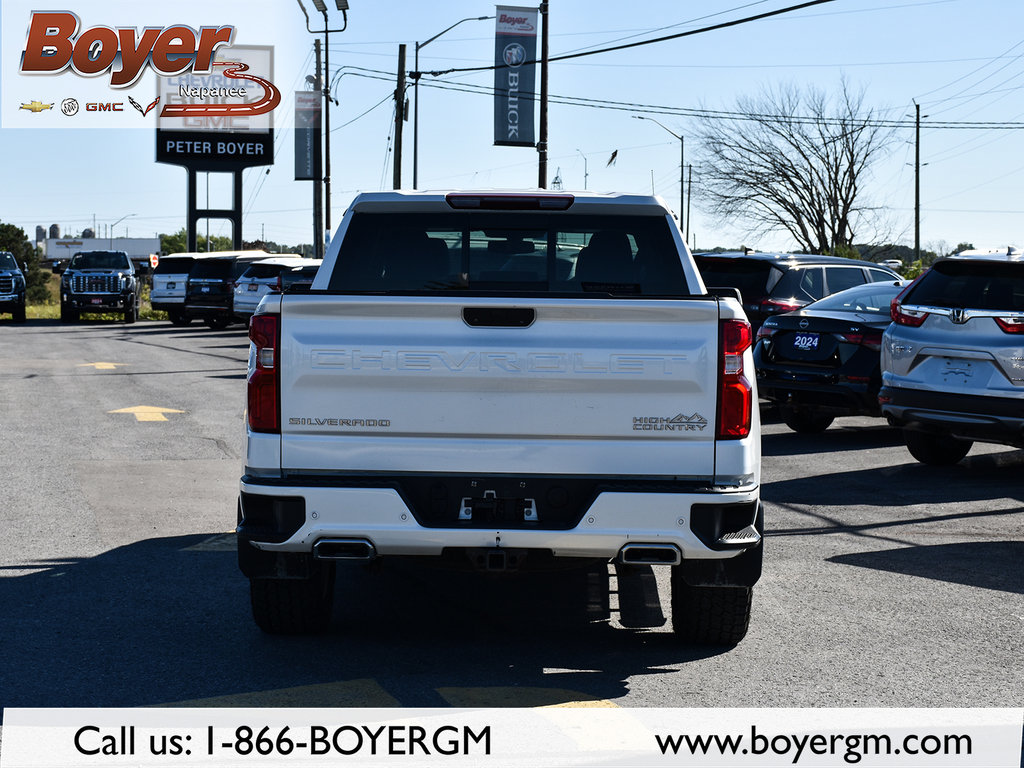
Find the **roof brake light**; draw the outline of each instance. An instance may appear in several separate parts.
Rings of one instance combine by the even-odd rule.
[[[445,201],[454,209],[499,210],[567,210],[574,202],[574,196],[570,194],[566,195],[489,194],[448,193]]]

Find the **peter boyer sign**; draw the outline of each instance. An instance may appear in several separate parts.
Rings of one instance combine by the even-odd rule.
[[[180,24],[138,27],[110,23],[117,20],[96,16],[96,2],[88,14],[71,11],[23,11],[24,3],[5,0],[3,12],[3,51],[20,50],[16,68],[6,55],[3,64],[4,104],[0,106],[3,127],[96,127],[100,128],[149,127],[159,118],[159,129],[187,133],[192,131],[219,132],[265,137],[272,134],[272,114],[282,97],[272,81],[273,48],[238,45],[236,26],[228,24],[199,26]],[[268,151],[265,138],[248,141],[215,141],[209,146],[239,153],[257,160]],[[18,42],[15,30],[19,25],[25,31]],[[183,146],[205,148],[202,142]],[[156,98],[151,97],[156,80]]]
[[[273,48],[269,46],[233,46],[217,53],[231,61],[221,70],[219,60],[213,63],[214,71],[207,73],[188,72],[159,79],[157,97],[164,106],[157,123],[157,161],[213,171],[273,163],[273,127],[270,101],[276,107],[282,96],[269,80],[273,72]],[[265,73],[265,78],[252,73]]]

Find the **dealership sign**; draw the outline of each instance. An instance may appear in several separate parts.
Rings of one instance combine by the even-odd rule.
[[[494,102],[494,144],[510,146],[535,146],[534,119],[536,52],[536,43],[539,9],[504,6],[496,6]]]
[[[157,97],[163,106],[157,124],[156,158],[158,162],[182,165],[205,171],[224,171],[273,163],[273,133],[272,112],[266,108],[270,100],[278,104],[282,98],[271,81],[273,73],[273,48],[269,46],[234,46],[217,51],[217,59],[224,58],[226,63],[215,59],[208,74],[198,74],[194,71],[158,79]]]

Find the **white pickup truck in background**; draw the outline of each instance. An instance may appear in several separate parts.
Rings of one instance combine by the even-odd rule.
[[[673,630],[685,641],[734,646],[748,630],[753,585],[761,573],[763,518],[760,502],[760,436],[749,327],[738,301],[707,292],[671,215],[659,198],[642,196],[550,193],[391,193],[360,194],[347,212],[309,292],[266,296],[250,324],[246,458],[238,510],[239,565],[250,581],[254,621],[271,634],[323,631],[330,623],[336,563],[415,556],[493,571],[516,571],[595,562],[670,566]]]

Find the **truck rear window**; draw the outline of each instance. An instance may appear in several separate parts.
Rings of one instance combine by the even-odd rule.
[[[707,287],[733,287],[739,290],[745,303],[758,302],[768,295],[782,276],[782,272],[763,260],[719,258],[696,256],[695,261]]]
[[[383,214],[358,212],[353,218],[342,243],[328,289],[343,292],[512,292],[633,296],[684,296],[689,294],[680,258],[666,220],[660,217],[570,215],[454,211],[450,213]]]
[[[161,257],[153,274],[188,274],[195,260],[191,257]]]
[[[209,259],[198,260],[194,265],[190,273],[190,279],[216,279],[227,280],[231,279],[232,274],[232,270],[235,264],[234,260],[229,258],[213,258]]]

